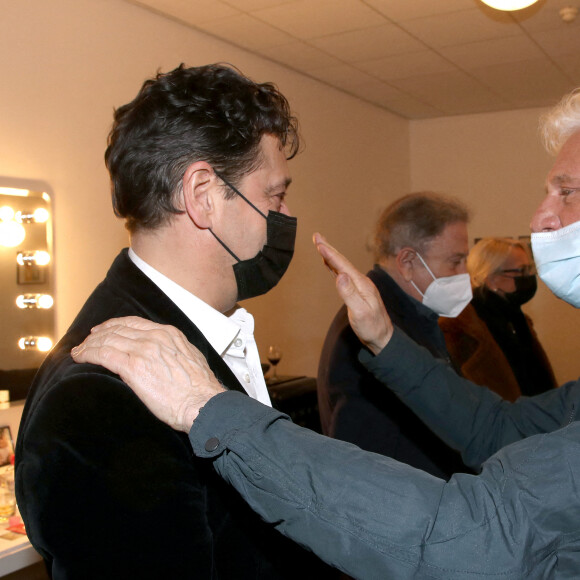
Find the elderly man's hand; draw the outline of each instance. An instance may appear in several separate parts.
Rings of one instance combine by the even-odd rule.
[[[376,355],[384,348],[391,338],[393,331],[393,325],[387,313],[377,288],[369,278],[358,271],[347,259],[328,243],[321,234],[315,232],[313,240],[327,267],[335,274],[337,291],[347,306],[349,319],[351,327],[363,344]]]
[[[124,317],[110,320],[94,328],[82,344],[74,348],[71,353],[75,362],[100,365],[119,375],[157,417],[175,429],[188,432],[200,409],[215,395],[225,390],[215,377],[202,354],[174,327],[161,325],[136,317]]]

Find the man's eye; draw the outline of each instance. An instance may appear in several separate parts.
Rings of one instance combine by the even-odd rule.
[[[578,192],[578,188],[561,188],[560,192],[562,196],[566,197],[574,193]]]

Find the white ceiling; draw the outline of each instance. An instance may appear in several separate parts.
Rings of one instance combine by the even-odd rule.
[[[563,23],[558,11],[565,6],[580,6],[580,0],[543,0],[528,9],[507,13],[490,9],[478,0],[129,0],[262,56],[406,118],[415,119],[553,105],[566,92],[580,85],[580,16],[572,23]]]

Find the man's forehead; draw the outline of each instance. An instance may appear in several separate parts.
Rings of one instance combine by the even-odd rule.
[[[577,133],[572,134],[564,144],[559,152],[549,173],[547,179],[547,183],[551,185],[559,185],[565,181],[567,182],[574,179],[580,180],[580,131],[575,132]]]
[[[466,222],[453,222],[446,225],[441,233],[430,240],[425,246],[428,253],[443,255],[447,256],[451,255],[464,256],[468,254],[468,235]]]
[[[457,221],[446,224],[441,233],[433,239],[434,241],[438,240],[442,243],[447,243],[453,240],[462,241],[467,240],[468,236],[467,223],[462,221]]]
[[[257,167],[250,173],[244,177],[248,179],[259,179],[268,192],[287,188],[291,184],[292,180],[289,170],[288,163],[279,139],[269,134],[262,135],[260,146],[261,148],[260,161]]]

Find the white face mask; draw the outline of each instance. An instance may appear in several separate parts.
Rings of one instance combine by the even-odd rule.
[[[433,282],[429,285],[424,294],[418,288],[412,280],[411,283],[423,298],[423,304],[441,316],[452,318],[457,317],[472,299],[473,296],[469,274],[459,274],[446,277],[436,278],[419,253],[417,255],[433,279]]]
[[[555,231],[535,233],[531,234],[532,248],[538,274],[541,279],[555,295],[577,308],[580,308],[580,221],[574,223]]]

